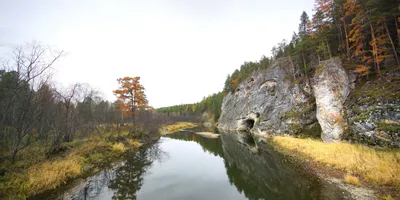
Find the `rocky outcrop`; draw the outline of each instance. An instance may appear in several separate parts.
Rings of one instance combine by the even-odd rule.
[[[398,75],[385,75],[385,78],[364,82],[356,81],[355,75],[344,69],[339,58],[334,58],[320,63],[312,77],[305,77],[295,73],[301,66],[296,66],[295,62],[287,58],[279,58],[267,69],[255,72],[238,86],[236,90],[226,95],[223,101],[221,115],[219,121],[218,128],[232,130],[244,131],[259,138],[267,137],[271,135],[294,134],[309,134],[320,137],[327,142],[337,141],[343,139],[374,145],[380,145],[400,147],[400,79]]]
[[[350,84],[349,77],[343,67],[340,58],[335,58],[320,63],[316,70],[313,80],[313,88],[317,109],[316,116],[322,129],[321,137],[324,142],[339,141],[346,130],[347,126],[347,122],[345,115],[344,103],[348,97],[350,90]]]
[[[315,125],[316,122],[314,97],[307,77],[295,75],[294,73],[300,66],[295,66],[294,62],[287,58],[280,58],[271,66],[265,70],[255,72],[241,84],[238,87],[233,93],[229,93],[223,100],[222,111],[218,127],[223,129],[236,130],[250,130],[253,135],[263,136],[273,134],[296,134],[302,132],[304,127],[318,127],[309,129],[313,131],[318,131],[319,125]]]
[[[398,75],[394,76],[390,76],[390,74],[386,74],[384,79],[369,81],[357,87],[355,90],[351,91],[349,102],[347,105],[347,112],[349,127],[349,129],[345,136],[345,139],[356,142],[372,145],[400,147],[400,79]]]

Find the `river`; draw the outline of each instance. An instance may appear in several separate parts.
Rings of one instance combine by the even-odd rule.
[[[31,198],[29,199],[72,199],[76,200],[97,199],[103,200],[114,199],[189,199],[193,200],[216,199],[297,199],[348,199],[346,192],[308,172],[264,144],[256,144],[253,139],[246,134],[220,132],[220,137],[212,139],[195,134],[196,130],[201,132],[203,128],[194,128],[162,137],[158,143],[135,152],[131,151],[126,153],[121,162],[115,163],[109,167],[84,178],[76,179],[61,187]]]

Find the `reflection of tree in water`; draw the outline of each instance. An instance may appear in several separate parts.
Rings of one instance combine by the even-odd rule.
[[[178,132],[171,134],[169,134],[165,137],[167,137],[179,140],[188,141],[193,141],[201,145],[201,146],[205,152],[208,152],[216,156],[218,156],[223,157],[223,153],[221,139],[219,138],[206,138],[198,135],[193,132],[185,131],[180,131],[182,132]]]
[[[94,175],[89,177],[85,180],[77,184],[72,188],[62,195],[63,196],[58,199],[63,199],[84,200],[88,200],[97,199],[98,197],[101,193],[104,187],[107,187],[109,181],[113,179],[115,174],[113,170],[109,169],[106,169]]]
[[[129,153],[125,156],[125,160],[122,166],[115,171],[115,179],[110,181],[109,188],[114,191],[112,199],[136,199],[136,194],[139,190],[143,184],[143,177],[149,168],[155,160],[159,160],[164,159],[167,155],[159,149],[158,143],[148,148],[144,148],[133,154]]]

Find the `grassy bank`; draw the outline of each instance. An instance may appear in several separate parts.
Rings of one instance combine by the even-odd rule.
[[[290,155],[302,160],[310,160],[333,168],[342,171],[344,175],[343,178],[345,182],[358,186],[360,185],[359,178],[367,183],[371,183],[376,186],[383,187],[388,187],[392,188],[396,191],[400,191],[400,150],[381,150],[356,144],[342,143],[324,143],[321,141],[309,139],[303,139],[278,136],[271,139],[275,147],[282,152]]]
[[[164,125],[160,128],[160,132],[163,134],[168,134],[176,132],[183,129],[196,127],[197,125],[196,123],[188,122],[179,122],[172,124],[168,125]]]
[[[14,164],[1,164],[8,170],[5,176],[0,177],[0,199],[25,199],[25,198],[59,186],[65,183],[69,179],[79,176],[87,172],[95,170],[103,165],[119,159],[126,150],[130,148],[136,149],[142,145],[139,141],[132,139],[127,130],[118,134],[104,133],[82,139],[78,139],[64,145],[64,151],[47,159],[44,155],[44,150],[37,147],[30,147],[21,152],[22,159]]]

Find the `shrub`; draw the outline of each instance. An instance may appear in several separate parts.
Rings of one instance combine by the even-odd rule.
[[[346,174],[345,178],[344,179],[345,183],[351,184],[356,186],[360,186],[360,183],[358,178],[350,174]]]
[[[123,143],[117,143],[112,146],[112,151],[115,152],[124,152],[125,151],[125,147]]]

